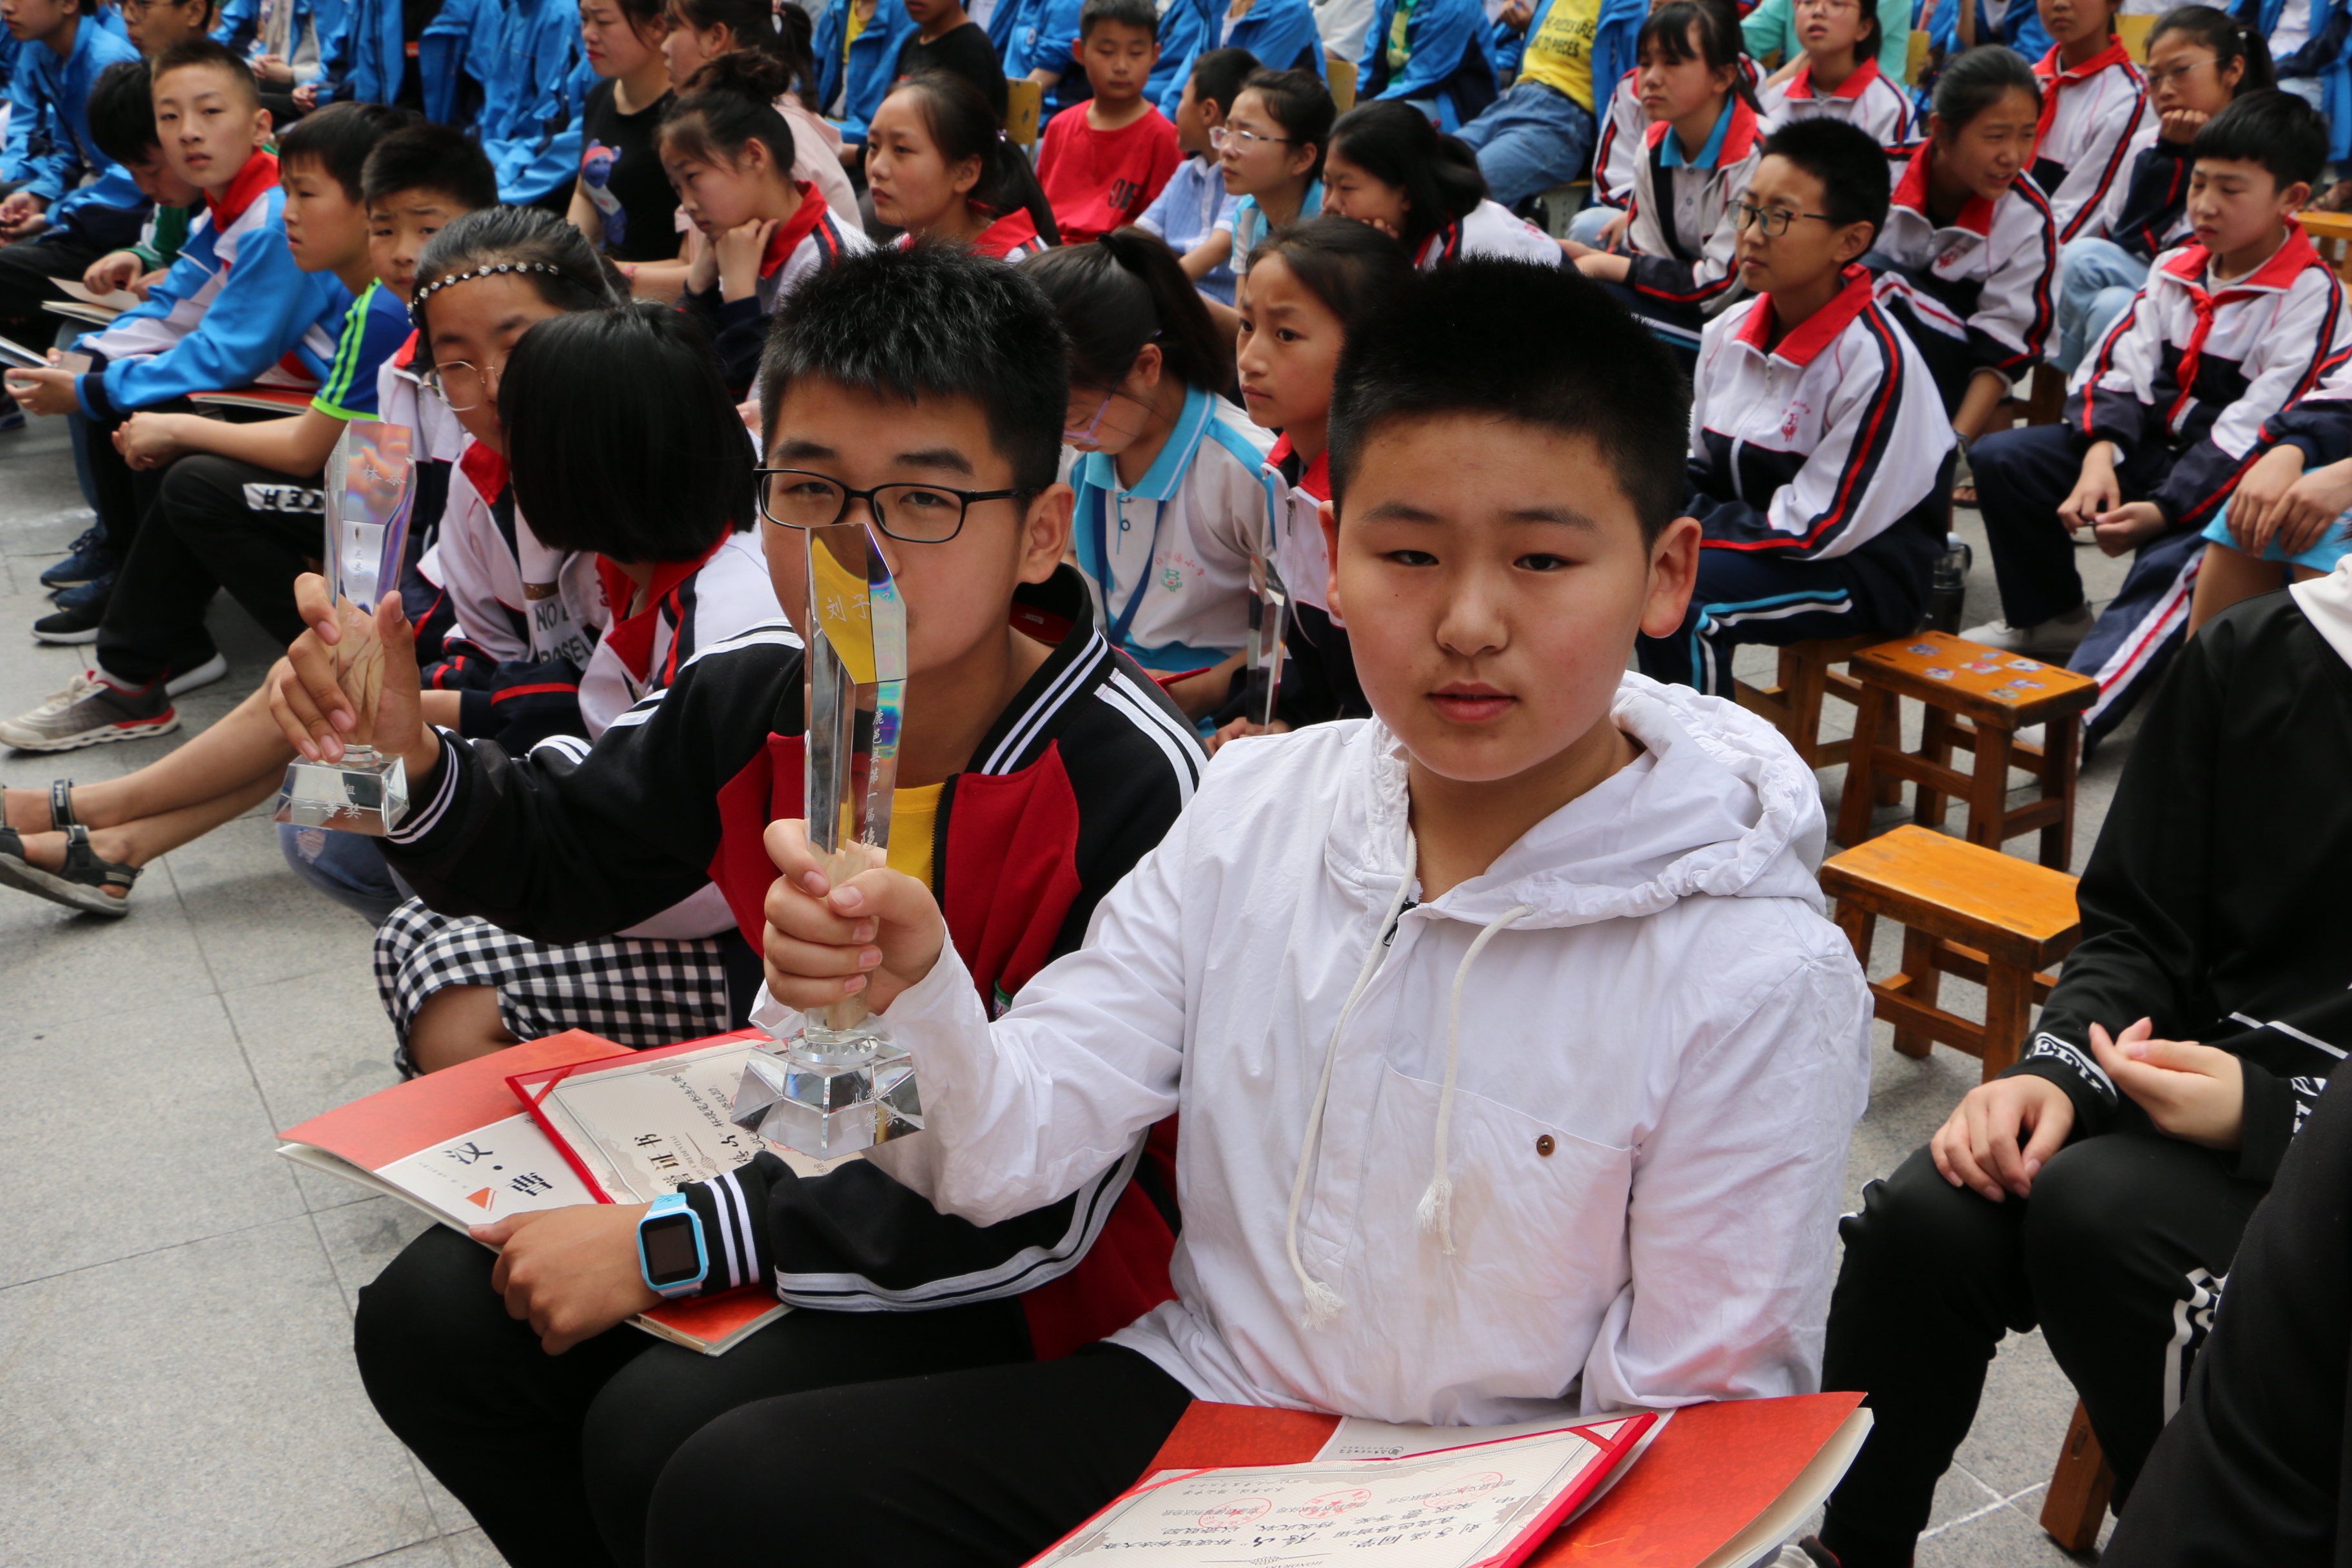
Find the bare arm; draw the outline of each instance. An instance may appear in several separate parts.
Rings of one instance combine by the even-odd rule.
[[[134,468],[156,468],[184,453],[208,453],[252,464],[298,479],[318,474],[345,427],[345,422],[311,407],[289,417],[241,425],[194,415],[139,413],[124,425],[116,437],[118,446]]]

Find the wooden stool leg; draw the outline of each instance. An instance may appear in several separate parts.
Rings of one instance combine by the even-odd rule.
[[[1924,706],[1921,749],[1918,753],[1922,760],[1948,767],[1952,748],[1952,728],[1948,713],[1932,703]],[[1922,782],[1916,786],[1914,821],[1920,826],[1940,830],[1947,816],[1947,795]]]
[[[1986,991],[1981,1081],[1989,1082],[2016,1062],[2030,1021],[2032,997],[2032,974],[2028,968],[1990,961],[1986,967]]]
[[[1856,713],[1853,742],[1850,749],[1835,837],[1840,844],[1851,847],[1869,838],[1874,793],[1874,740],[1881,732],[1886,714],[1894,705],[1892,695],[1880,686],[1865,685],[1862,689]]]
[[[1902,994],[1906,998],[1927,1006],[1937,1005],[1941,974],[1936,964],[1937,939],[1920,931],[1906,927],[1901,971],[1906,982]],[[1922,1060],[1930,1055],[1934,1041],[1924,1033],[1898,1028],[1894,1033],[1892,1046],[1898,1053]]]
[[[2078,1401],[2059,1459],[2048,1486],[2039,1521],[2064,1550],[2077,1554],[2086,1552],[2095,1545],[2114,1483],[2084,1405]]]
[[[1842,900],[1835,905],[1833,921],[1848,940],[1862,967],[1866,971],[1869,964],[1872,946],[1874,937],[1875,915],[1859,903]]]
[[[1901,702],[1890,692],[1878,730],[1878,743],[1890,752],[1899,752],[1901,749]],[[1904,780],[1890,773],[1878,776],[1874,788],[1874,804],[1880,806],[1900,805]]]
[[[1821,743],[1821,718],[1826,687],[1828,666],[1822,659],[1804,657],[1784,647],[1780,654],[1780,679],[1790,710],[1790,740],[1808,766],[1815,764]]]
[[[2064,872],[2071,865],[2074,805],[2081,751],[2082,721],[2078,715],[2069,715],[2049,721],[2046,725],[2045,761],[2042,780],[2042,797],[2062,801],[2062,814],[2055,823],[2042,829],[2040,836],[2040,864]]]
[[[1974,729],[1975,764],[1965,832],[1968,841],[2000,852],[2005,840],[2011,732],[1979,722]]]

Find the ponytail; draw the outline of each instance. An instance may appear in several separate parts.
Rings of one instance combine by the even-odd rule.
[[[1424,114],[1401,100],[1384,100],[1360,105],[1339,118],[1331,131],[1332,153],[1384,184],[1404,191],[1407,204],[1402,241],[1408,254],[1416,252],[1428,237],[1465,217],[1487,197],[1487,187],[1474,153],[1457,138],[1439,132]]]
[[[2224,69],[2233,61],[2242,63],[2242,73],[2232,96],[2276,86],[2274,65],[2264,35],[2223,11],[2205,5],[2187,5],[2167,12],[2157,20],[2147,40],[2149,50],[2167,34],[2179,32],[2214,52],[2217,69]]]
[[[774,5],[772,0],[667,0],[667,10],[673,21],[704,32],[722,26],[727,29],[734,49],[756,51],[775,58],[786,67],[789,89],[796,93],[804,104],[814,104],[817,96],[812,24],[808,13],[797,4]]]
[[[1050,207],[1026,156],[1003,137],[1000,121],[979,88],[963,76],[936,68],[919,71],[898,81],[887,95],[912,94],[931,141],[945,164],[950,168],[971,158],[981,163],[980,177],[965,200],[1000,217],[1018,208],[1027,211],[1041,239],[1048,246],[1060,245],[1060,234]]]
[[[1139,229],[1122,226],[1091,243],[1053,249],[1025,259],[1019,268],[1042,289],[1055,309],[1070,340],[1070,381],[1075,387],[1115,387],[1124,380],[1146,344],[1158,342],[1168,374],[1188,387],[1214,392],[1227,383],[1229,353],[1199,294],[1165,242]]]
[[[761,50],[740,49],[710,59],[696,72],[660,123],[659,142],[684,156],[732,167],[740,163],[745,147],[755,140],[765,147],[779,176],[789,184],[796,153],[791,128],[772,104],[790,86],[789,69],[778,57]]]

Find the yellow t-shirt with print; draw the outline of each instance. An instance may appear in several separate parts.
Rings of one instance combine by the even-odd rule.
[[[1591,112],[1594,108],[1591,52],[1601,0],[1555,0],[1526,46],[1518,79],[1538,81],[1559,91]]]

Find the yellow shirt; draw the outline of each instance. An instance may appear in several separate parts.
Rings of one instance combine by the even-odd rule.
[[[894,790],[887,859],[888,866],[929,886],[933,885],[935,825],[944,784],[934,784]]]
[[[1518,79],[1538,81],[1555,89],[1590,111],[1595,104],[1591,76],[1591,49],[1597,26],[1601,0],[1555,0],[1525,48]]]
[[[849,6],[843,47],[843,58],[846,61],[852,46],[862,33],[873,15],[873,6],[868,6],[862,9],[858,4],[854,3]]]

